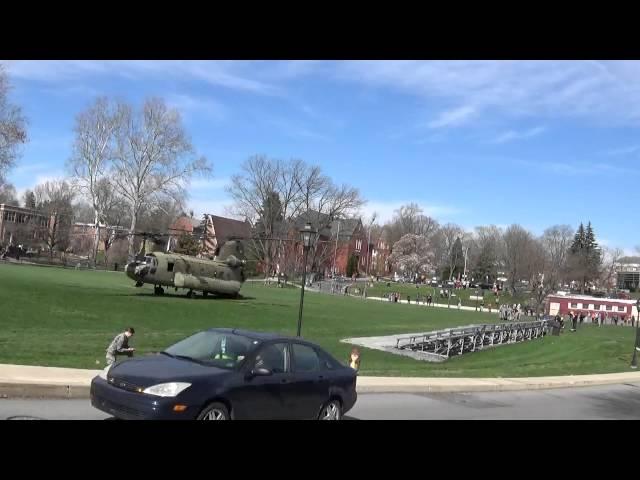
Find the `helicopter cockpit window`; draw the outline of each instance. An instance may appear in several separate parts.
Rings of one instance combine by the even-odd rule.
[[[155,257],[149,256],[145,256],[144,258],[145,264],[149,266],[150,268],[150,273],[155,273],[157,265],[157,258]]]

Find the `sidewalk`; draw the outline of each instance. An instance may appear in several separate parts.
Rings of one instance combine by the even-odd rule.
[[[357,393],[401,393],[456,392],[506,391],[544,389],[640,382],[640,372],[625,372],[623,373],[570,376],[520,378],[426,378],[404,377],[375,377],[359,376],[357,382]],[[99,374],[101,370],[88,370],[0,364],[0,398],[30,397],[35,398],[89,398],[89,391],[92,378]]]

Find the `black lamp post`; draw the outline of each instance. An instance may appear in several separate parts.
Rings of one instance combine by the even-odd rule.
[[[480,291],[476,290],[475,295],[476,298],[474,299],[476,300],[475,309],[476,313],[478,310],[478,298],[479,292]]]
[[[639,338],[640,332],[639,327],[640,321],[638,321],[640,317],[640,299],[638,299],[636,304],[637,308],[636,329],[636,333],[634,345],[634,350],[631,365],[632,370],[637,368],[637,353],[640,348],[640,336]]]
[[[306,268],[309,249],[315,244],[317,231],[313,229],[311,224],[307,223],[304,228],[300,230],[301,239],[304,251],[303,270],[302,285],[301,292],[297,330],[297,336],[301,335],[302,316],[304,295],[306,280]]]

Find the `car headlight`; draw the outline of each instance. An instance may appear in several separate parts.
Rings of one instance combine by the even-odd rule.
[[[107,374],[110,369],[113,365],[114,364],[111,364],[109,365],[103,369],[99,375],[99,377],[105,380],[107,380]]]
[[[167,383],[155,385],[147,388],[142,393],[164,397],[174,397],[192,385],[190,383],[180,382],[170,382],[172,383]]]

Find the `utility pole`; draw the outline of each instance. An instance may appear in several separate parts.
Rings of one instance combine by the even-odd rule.
[[[366,275],[365,286],[363,290],[363,298],[367,299],[366,298],[366,291],[368,283],[369,276],[370,254],[370,246],[371,232],[372,226],[376,218],[377,215],[374,211],[374,213],[369,224],[368,240],[367,247],[367,260]]]

